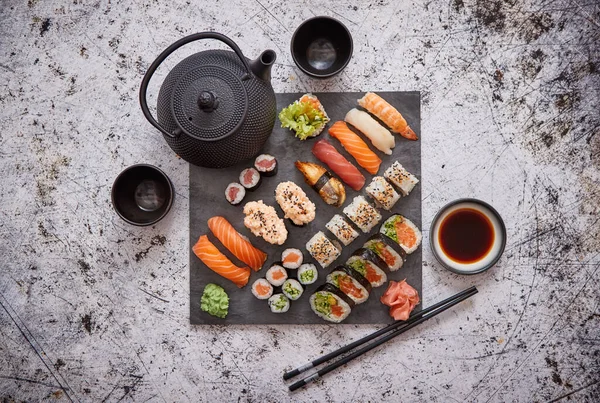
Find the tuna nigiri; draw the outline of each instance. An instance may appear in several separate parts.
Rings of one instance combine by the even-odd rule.
[[[224,255],[218,250],[214,244],[210,241],[206,235],[202,235],[192,249],[196,255],[205,265],[218,274],[234,283],[240,288],[244,287],[247,283],[251,272],[250,268],[246,267],[240,268],[235,265]]]
[[[391,149],[395,147],[395,140],[392,134],[384,127],[380,124],[367,113],[363,111],[353,108],[346,115],[344,120],[351,124],[364,134],[365,136],[369,138],[373,145],[378,149],[388,155],[392,154]]]
[[[312,149],[312,153],[320,160],[323,162],[347,184],[356,191],[359,191],[364,185],[365,179],[358,169],[343,157],[327,140],[323,139],[315,143]]]
[[[218,216],[208,219],[208,227],[215,236],[233,255],[256,271],[260,270],[263,264],[267,258],[267,254],[256,248],[246,239],[223,217]]]
[[[413,140],[417,140],[418,138],[414,131],[410,127],[399,111],[377,94],[369,92],[362,98],[358,100],[358,104],[380,119],[385,124],[394,132],[399,134],[408,139]]]
[[[338,121],[329,128],[329,134],[334,138],[338,139],[347,152],[353,156],[359,165],[372,175],[376,174],[382,161],[368,146],[358,135],[349,129],[346,123],[342,121]]]

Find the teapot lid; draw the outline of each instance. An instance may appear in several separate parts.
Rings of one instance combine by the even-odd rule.
[[[248,98],[246,89],[241,80],[234,72],[215,65],[202,65],[189,70],[178,79],[173,88],[171,95],[171,103],[172,115],[183,132],[189,135],[204,141],[215,141],[220,140],[238,131],[245,119],[248,108]]]

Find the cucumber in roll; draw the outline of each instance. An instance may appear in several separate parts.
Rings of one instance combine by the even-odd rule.
[[[369,281],[354,269],[344,266],[339,266],[332,270],[327,277],[326,281],[338,288],[354,301],[357,304],[361,304],[367,300],[371,291],[372,287]]]
[[[346,265],[352,268],[358,272],[369,281],[372,287],[378,287],[387,282],[387,276],[382,268],[386,266],[384,261],[371,251],[365,248],[361,248],[354,252],[354,254],[346,261]]]
[[[317,315],[325,320],[336,323],[340,323],[347,318],[355,304],[354,301],[338,289],[332,285],[327,283],[318,288],[316,292],[310,296],[310,305],[312,310]]]
[[[390,271],[395,271],[400,269],[406,259],[406,252],[401,248],[395,249],[392,244],[392,240],[386,236],[381,234],[377,234],[370,237],[365,243],[363,247],[370,250],[380,257],[383,260]]]

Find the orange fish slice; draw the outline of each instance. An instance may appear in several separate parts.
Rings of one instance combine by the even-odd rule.
[[[244,287],[248,282],[251,272],[250,268],[246,267],[240,268],[233,264],[226,256],[222,254],[208,238],[205,234],[199,238],[197,243],[192,248],[193,251],[200,260],[213,271],[236,284],[240,288]]]
[[[375,175],[377,172],[381,163],[381,160],[358,135],[349,129],[346,123],[342,121],[338,121],[329,128],[329,134],[338,140],[346,150],[350,154],[354,157],[358,164],[371,174]]]
[[[365,109],[377,117],[389,127],[393,131],[410,140],[417,140],[418,138],[399,111],[377,94],[368,92],[364,97],[358,100],[358,104]]]
[[[267,254],[256,248],[246,239],[223,217],[217,216],[208,219],[208,227],[215,236],[233,255],[256,271],[260,270],[267,258]]]

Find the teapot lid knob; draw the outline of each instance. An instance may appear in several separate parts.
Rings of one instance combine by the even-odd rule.
[[[202,111],[207,112],[211,112],[215,110],[219,105],[219,101],[216,96],[212,91],[203,91],[199,94],[197,102],[198,106]]]

